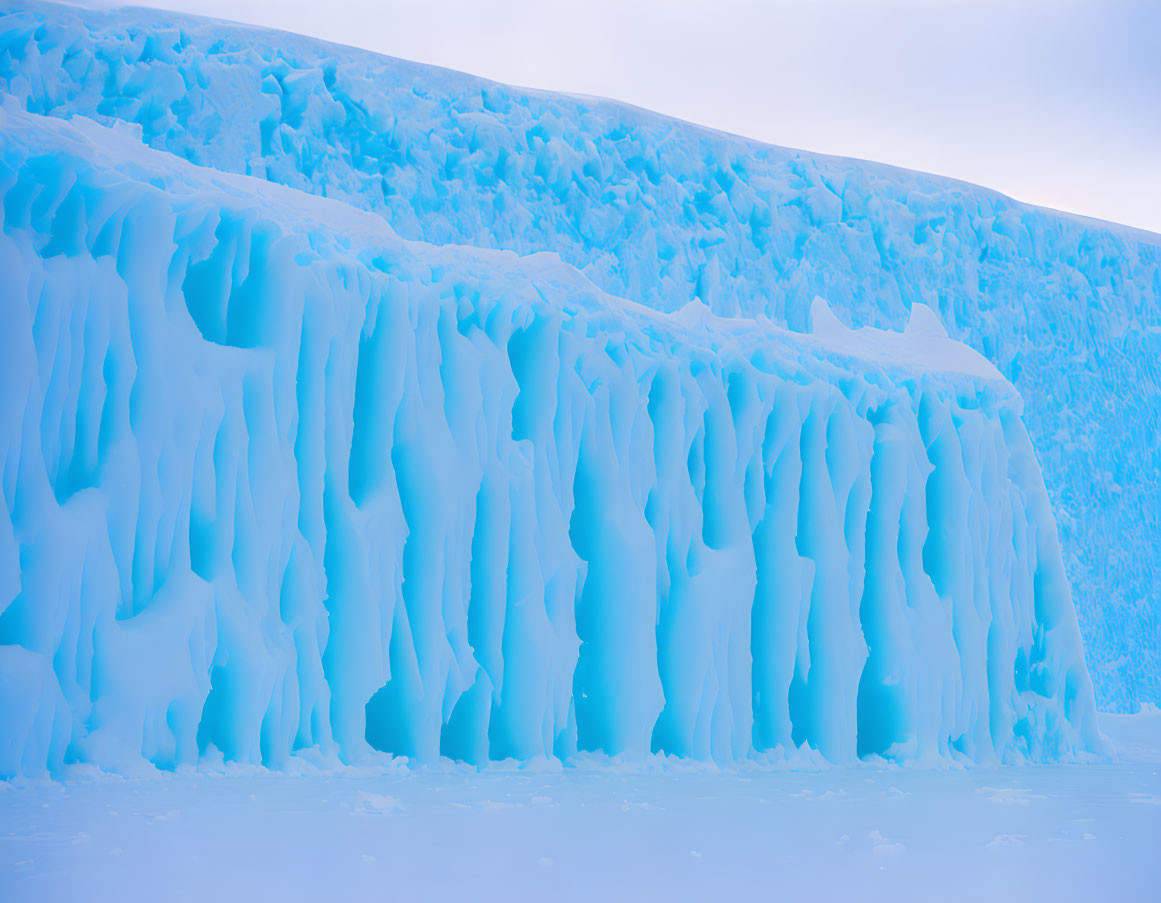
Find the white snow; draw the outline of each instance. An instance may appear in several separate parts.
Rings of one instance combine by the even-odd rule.
[[[674,771],[670,768],[542,772],[403,769],[394,772],[351,768],[326,773],[285,775],[236,766],[214,777],[185,773],[131,779],[95,775],[63,783],[0,782],[0,896],[11,903],[77,898],[124,903],[218,899],[626,900],[669,901],[746,898],[824,899],[977,901],[1018,899],[1152,901],[1161,882],[1161,721],[1154,716],[1102,716],[1102,727],[1120,751],[1128,740],[1142,753],[1135,761],[1095,765],[933,770],[867,766],[806,772],[768,769]],[[1026,805],[996,805],[981,788],[1020,790]],[[381,808],[365,804],[371,798],[391,801]]]

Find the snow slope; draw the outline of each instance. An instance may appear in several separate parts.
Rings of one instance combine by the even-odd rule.
[[[798,153],[716,133],[610,102],[533,92],[290,35],[143,10],[100,13],[34,2],[6,2],[0,20],[0,88],[33,113],[133,123],[143,141],[202,165],[277,182],[379,214],[404,238],[517,251],[553,251],[604,291],[665,311],[679,310],[697,298],[723,317],[762,314],[797,332],[810,328],[813,297],[825,296],[842,321],[901,330],[915,300],[933,307],[950,332],[993,361],[1027,401],[1025,413],[1061,530],[1065,560],[1102,707],[1133,710],[1143,700],[1161,701],[1161,621],[1156,587],[1161,579],[1161,378],[1161,237],[1030,207],[974,186],[870,163]]]
[[[378,750],[415,759],[570,761],[588,750],[637,761],[656,752],[726,763],[808,747],[835,763],[876,756],[903,761],[1048,761],[1104,750],[1048,496],[1014,389],[981,355],[944,335],[933,312],[917,304],[906,332],[846,328],[816,299],[813,336],[793,333],[764,317],[723,319],[696,302],[671,315],[607,294],[560,258],[401,239],[380,215],[261,180],[202,168],[142,144],[131,130],[28,113],[10,100],[0,105],[0,295],[4,300],[0,547],[5,596],[0,614],[0,774],[55,772],[74,760],[120,771],[194,764],[206,756],[286,768],[293,755],[318,761],[369,762]]]

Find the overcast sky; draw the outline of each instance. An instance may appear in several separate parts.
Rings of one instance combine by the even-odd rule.
[[[521,85],[606,96],[771,143],[886,162],[985,184],[1025,201],[1161,231],[1161,0],[667,0],[170,0],[145,0],[145,4],[267,25]]]

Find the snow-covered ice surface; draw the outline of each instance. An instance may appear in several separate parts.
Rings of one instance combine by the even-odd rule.
[[[1102,727],[1117,746],[1124,761],[1103,765],[925,770],[895,767],[721,772],[692,769],[529,772],[399,771],[286,776],[259,770],[218,776],[181,774],[142,779],[95,777],[60,783],[0,784],[0,897],[7,901],[298,900],[708,900],[759,899],[1156,901],[1161,881],[1161,714],[1155,708],[1136,716],[1102,716]]]
[[[845,323],[902,329],[915,300],[933,307],[950,332],[992,360],[1026,400],[1025,418],[1045,474],[1101,708],[1133,708],[1142,700],[1161,702],[1161,624],[1157,588],[1161,581],[1161,237],[1030,207],[976,186],[872,164],[770,147],[597,99],[545,94],[276,32],[144,10],[96,12],[32,2],[0,1],[0,89],[31,113],[126,123],[137,140],[208,167],[277,182],[381,215],[404,238],[520,252],[551,251],[608,294],[671,312],[697,298],[722,316],[765,314],[781,326],[807,331],[814,297],[822,295]]]

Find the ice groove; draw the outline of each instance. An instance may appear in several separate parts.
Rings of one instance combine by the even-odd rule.
[[[607,294],[561,259],[402,240],[380,217],[294,190],[198,167],[84,120],[69,121],[0,107],[1,287],[7,322],[0,355],[10,379],[0,408],[4,485],[0,560],[20,562],[0,608],[0,774],[54,772],[75,761],[113,770],[190,765],[212,758],[284,768],[297,759],[364,763],[384,752],[418,761],[577,760],[590,752],[638,761],[657,753],[727,763],[792,756],[803,745],[838,763],[872,755],[899,761],[1046,761],[1102,751],[1088,673],[1048,498],[1014,388],[980,357],[949,338],[846,329],[816,302],[817,333],[799,336],[762,319],[723,319],[697,303],[670,315]],[[69,197],[85,197],[83,226]]]
[[[1161,703],[1161,648],[1156,587],[1161,579],[1161,503],[1156,476],[1161,468],[1161,241],[1154,235],[1034,208],[978,187],[870,163],[806,154],[716,133],[606,101],[531,92],[295,36],[148,11],[105,13],[24,0],[0,10],[0,89],[30,112],[119,123],[137,140],[215,169],[262,178],[373,211],[407,239],[528,252],[553,251],[610,294],[673,312],[697,297],[721,316],[764,315],[799,332],[810,329],[812,298],[821,294],[847,322],[902,329],[914,300],[934,308],[950,331],[993,361],[1027,401],[1025,416],[1044,469],[1102,708],[1135,710],[1142,700]],[[193,297],[198,321],[216,342],[255,343],[244,298],[253,287],[231,282],[234,299],[213,292]],[[66,195],[49,248],[69,252],[89,218],[109,216],[107,242],[123,227],[118,214],[94,211],[91,201],[62,179],[53,189]],[[28,186],[6,196],[10,223],[49,204]],[[247,266],[239,250],[222,249],[233,267]]]

